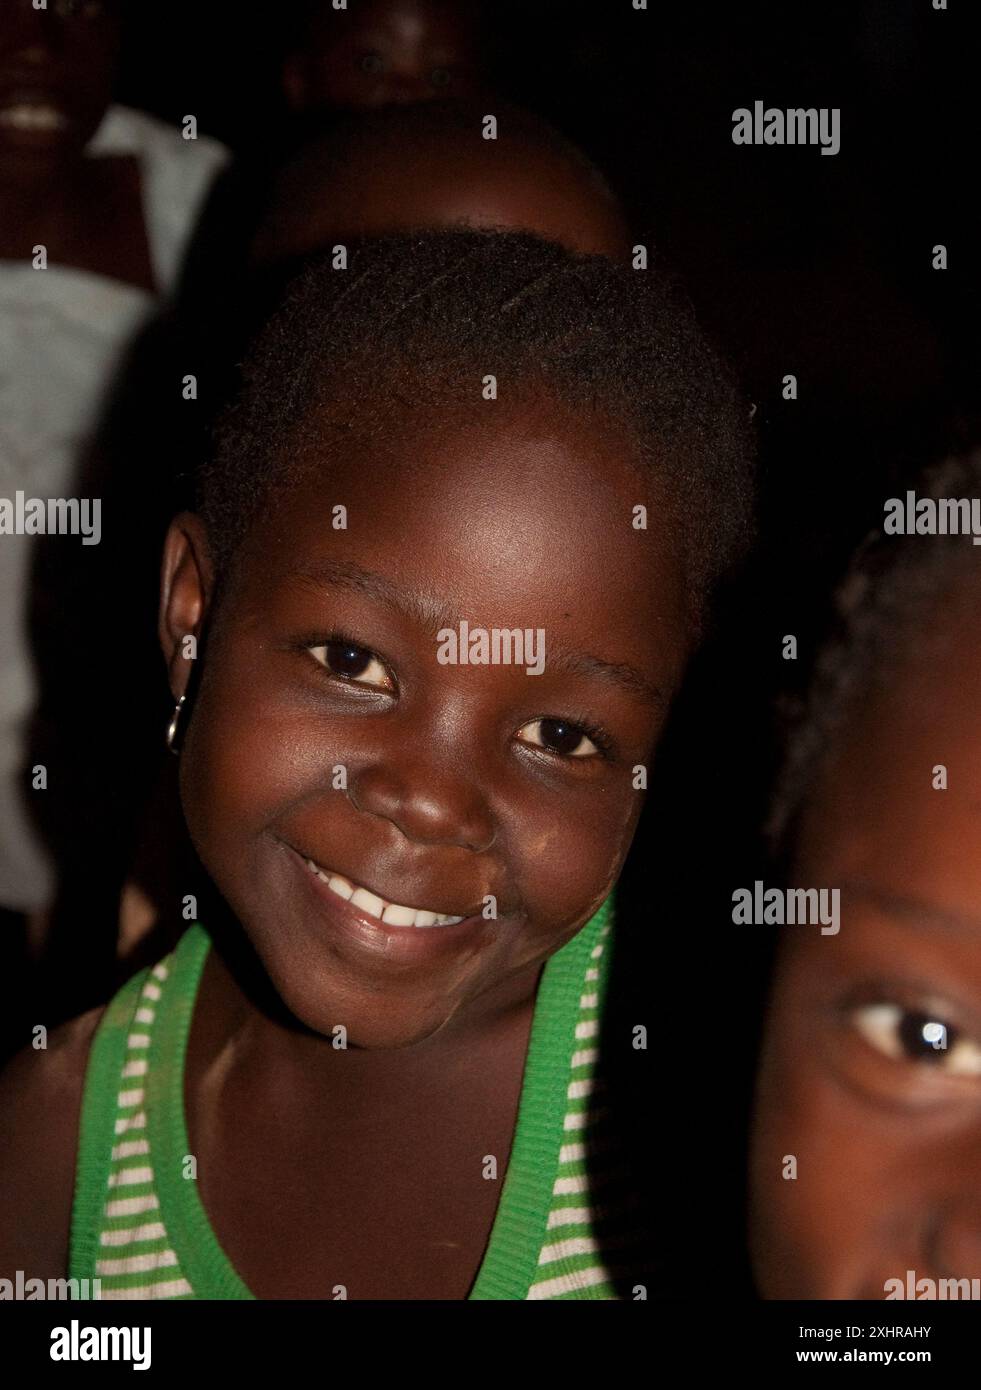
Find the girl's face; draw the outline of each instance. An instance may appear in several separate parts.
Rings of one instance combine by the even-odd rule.
[[[214,615],[181,756],[181,788],[188,826],[202,860],[242,924],[282,999],[300,1020],[323,1035],[344,1024],[351,1043],[368,1047],[398,1046],[427,1038],[459,1014],[461,1021],[530,996],[544,961],[575,934],[605,899],[620,870],[641,808],[635,768],[648,763],[687,653],[685,602],[671,534],[621,439],[592,432],[554,410],[410,437],[353,452],[289,490],[252,531]],[[200,631],[212,587],[206,540],[198,518],[184,516],[172,524],[165,554],[163,636],[175,695],[185,688],[190,664],[181,656],[182,634]],[[387,904],[463,919],[454,925],[408,925],[380,920]],[[484,632],[498,661],[454,661],[448,629],[472,658]],[[525,649],[507,651],[500,634],[518,629]],[[648,530],[635,529],[633,508],[647,506]],[[373,897],[345,900],[352,884]]]
[[[810,926],[787,927],[759,1078],[752,1161],[754,1258],[758,1283],[766,1298],[880,1299],[907,1287],[907,1272],[937,1282],[981,1277],[981,728],[981,648],[976,641],[978,590],[946,604],[941,623],[921,635],[928,648],[857,716],[840,755],[821,785],[803,828],[794,886],[841,888],[840,933],[823,936]],[[790,1155],[796,1159],[796,1178],[784,1178]]]

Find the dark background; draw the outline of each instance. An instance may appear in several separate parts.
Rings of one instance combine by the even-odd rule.
[[[980,362],[975,320],[979,223],[975,190],[977,51],[965,4],[951,0],[951,12],[934,11],[930,0],[849,0],[845,3],[765,0],[735,5],[651,2],[648,11],[634,11],[629,0],[500,0],[488,9],[496,82],[508,95],[546,115],[587,149],[627,201],[641,239],[675,261],[703,318],[737,362],[759,413],[764,451],[764,507],[777,509],[768,539],[780,543],[807,591],[824,591],[824,575],[809,585],[806,569],[836,563],[879,508],[883,483],[974,430],[972,394]],[[175,122],[193,112],[201,129],[246,152],[262,141],[281,115],[276,73],[295,24],[296,2],[252,8],[226,0],[211,0],[188,11],[134,5],[129,16],[120,97]],[[734,146],[732,110],[760,99],[767,105],[841,107],[841,150],[831,158],[814,148]],[[933,271],[930,253],[937,242],[948,247],[949,269]],[[782,377],[797,374],[799,400],[781,400]]]

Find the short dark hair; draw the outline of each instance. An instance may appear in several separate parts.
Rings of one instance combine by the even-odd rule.
[[[646,270],[633,270],[600,256],[578,255],[527,233],[455,230],[372,238],[352,248],[347,269],[334,269],[332,252],[313,257],[293,280],[280,306],[260,332],[242,369],[238,395],[219,420],[212,456],[202,471],[198,501],[221,572],[274,487],[290,486],[330,444],[332,428],[354,437],[391,435],[392,422],[445,417],[451,406],[487,410],[480,389],[485,375],[496,375],[502,398],[518,399],[538,389],[575,409],[615,421],[634,442],[651,473],[674,490],[693,612],[700,613],[705,590],[745,547],[751,527],[753,456],[749,412],[732,375],[704,337],[688,301],[656,258]]]
[[[880,527],[869,532],[855,553],[836,592],[830,632],[815,661],[806,695],[783,708],[783,762],[777,777],[766,833],[772,853],[786,864],[792,854],[794,835],[821,772],[830,764],[852,716],[865,697],[886,686],[910,655],[907,639],[916,624],[929,624],[944,596],[961,581],[980,578],[981,553],[964,534],[889,535]],[[948,458],[925,469],[912,488],[918,498],[981,498],[981,448]]]

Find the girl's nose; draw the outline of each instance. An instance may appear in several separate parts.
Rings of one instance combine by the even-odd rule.
[[[451,845],[481,852],[491,847],[497,834],[494,821],[484,796],[465,770],[439,768],[426,759],[401,759],[398,766],[374,763],[355,773],[349,780],[348,795],[358,810],[391,821],[408,840],[421,843]]]

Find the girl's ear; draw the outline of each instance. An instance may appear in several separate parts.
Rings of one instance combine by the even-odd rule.
[[[213,569],[205,528],[200,518],[194,513],[184,512],[174,518],[168,530],[163,551],[158,634],[169,674],[171,690],[175,700],[185,693],[201,636],[213,589]]]

